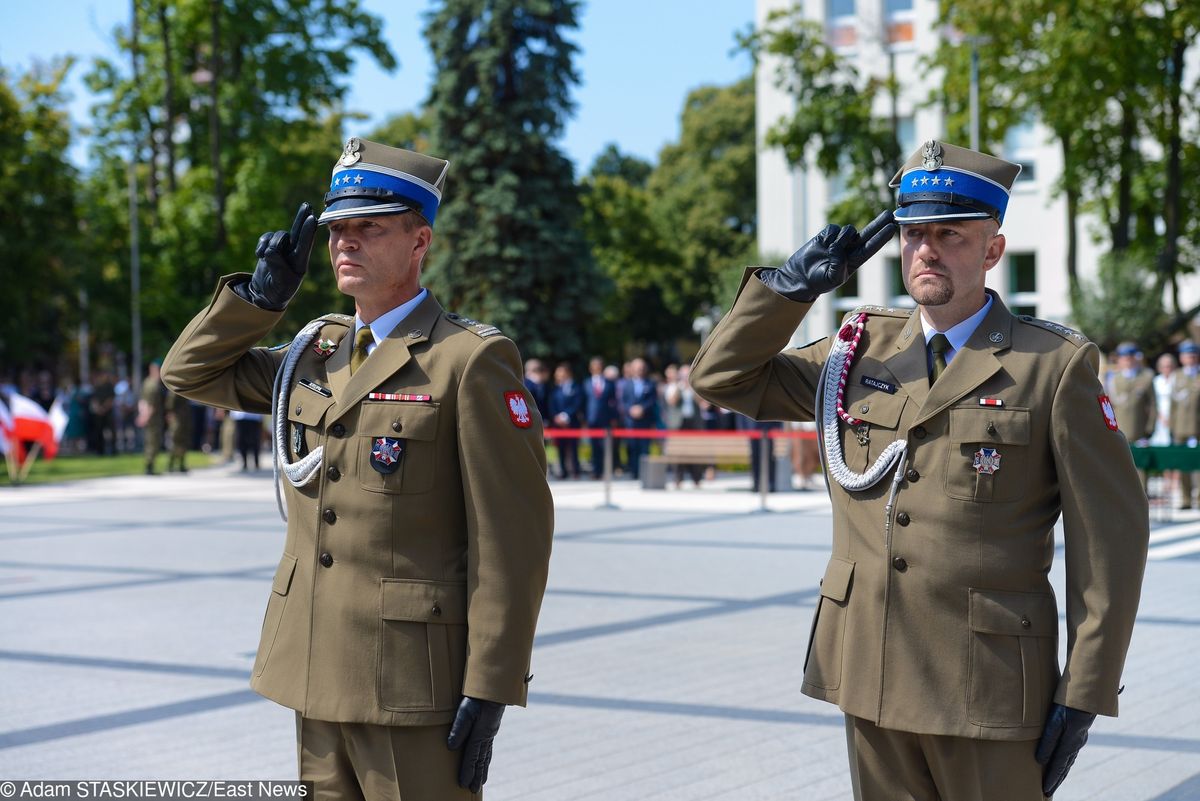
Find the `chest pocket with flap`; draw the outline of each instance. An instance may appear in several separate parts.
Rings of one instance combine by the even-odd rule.
[[[860,472],[868,468],[877,459],[884,449],[896,439],[902,413],[908,397],[901,393],[893,394],[860,386],[855,388],[848,386],[844,405],[847,414],[862,421],[860,425],[852,428],[841,422],[844,455],[846,463],[852,469]]]
[[[327,398],[296,384],[292,390],[289,398],[287,442],[285,447],[293,459],[304,456],[319,444],[322,431],[321,422],[327,410],[333,405],[334,401],[332,397]]]
[[[954,498],[979,502],[998,502],[1015,500],[1022,496],[1030,469],[1028,458],[1031,429],[1030,410],[1021,408],[1001,409],[989,407],[963,407],[949,409],[949,443],[946,461],[946,493]]]
[[[357,430],[359,452],[357,470],[362,488],[369,491],[393,494],[410,494],[427,492],[433,487],[436,462],[436,439],[439,404],[380,401],[366,401],[360,406]],[[372,453],[381,437],[400,441],[399,466],[391,473],[382,473],[373,466]]]

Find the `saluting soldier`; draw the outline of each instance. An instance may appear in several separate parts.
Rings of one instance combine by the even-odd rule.
[[[1174,373],[1168,426],[1173,444],[1196,448],[1200,437],[1200,347],[1194,341],[1186,340],[1178,346],[1181,368]],[[1181,509],[1189,509],[1193,507],[1194,476],[1192,471],[1180,470]]]
[[[1156,418],[1155,396],[1153,386],[1153,372],[1144,365],[1143,353],[1134,342],[1122,342],[1116,349],[1118,369],[1109,376],[1109,395],[1118,420],[1118,426],[1130,442],[1144,444],[1153,431]]]
[[[505,704],[525,705],[534,630],[546,582],[553,524],[541,419],[522,382],[519,350],[495,328],[446,311],[419,281],[448,169],[446,161],[352,137],[337,162],[320,220],[303,204],[291,229],[262,235],[254,273],[224,276],[210,305],[187,326],[164,363],[164,379],[175,391],[211,405],[275,415],[274,444],[287,502],[287,537],[268,603],[251,685],[265,696],[296,710],[300,777],[315,782],[318,798],[420,801],[480,798]],[[306,325],[285,350],[252,347],[274,327],[304,277],[317,224],[329,224],[329,251],[339,290],[354,299],[355,315],[329,314]]]
[[[734,306],[697,355],[691,381],[699,395],[759,420],[818,420],[834,509],[833,554],[823,575],[801,692],[838,705],[845,713],[852,782],[857,799],[1039,800],[1062,782],[1097,714],[1115,715],[1122,669],[1138,603],[1148,538],[1148,513],[1129,451],[1097,375],[1099,352],[1087,339],[1063,326],[1011,313],[984,280],[1003,255],[1006,238],[998,232],[1019,166],[970,150],[930,140],[894,176],[899,208],[881,215],[862,232],[830,224],[778,269],[747,270]],[[837,287],[889,240],[900,225],[904,279],[918,311],[862,307],[851,313],[836,336],[780,353],[818,296]],[[1061,517],[1065,530],[1067,652],[1063,671],[1057,664],[1058,607],[1048,576],[1055,549],[1054,525]]]

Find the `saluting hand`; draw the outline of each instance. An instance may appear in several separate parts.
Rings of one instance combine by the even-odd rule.
[[[890,211],[885,211],[868,224],[860,234],[853,226],[828,225],[790,257],[779,269],[761,269],[757,275],[762,283],[780,295],[799,302],[812,302],[820,295],[838,287],[847,281],[851,274],[880,250],[894,235],[897,228]]]
[[[260,237],[256,250],[257,263],[253,275],[248,284],[243,285],[249,293],[238,293],[261,308],[273,311],[282,311],[297,292],[307,270],[317,222],[309,204],[305,202],[300,206],[290,231],[278,231],[265,233]]]
[[[1066,777],[1088,737],[1088,731],[1097,715],[1055,703],[1050,711],[1035,753],[1035,760],[1044,767],[1042,786],[1043,795],[1050,797]]]
[[[447,740],[447,747],[451,750],[463,752],[457,784],[475,793],[479,792],[486,781],[493,750],[493,742],[499,728],[505,705],[494,701],[464,697],[460,703]]]

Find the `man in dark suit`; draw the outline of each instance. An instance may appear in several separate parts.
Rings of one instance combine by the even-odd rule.
[[[583,392],[575,380],[571,366],[564,361],[555,368],[555,384],[550,393],[550,418],[552,427],[560,429],[572,429],[578,426],[582,418]],[[558,452],[560,477],[566,479],[578,479],[580,475],[578,455],[578,440],[573,438],[560,438],[555,441]]]
[[[619,419],[615,384],[604,376],[604,363],[600,357],[593,357],[589,363],[589,377],[584,388],[585,401],[584,405],[586,426],[590,428],[609,428]],[[603,477],[605,446],[605,439],[594,436],[591,440],[592,458],[592,472],[594,479]]]
[[[657,389],[655,383],[647,375],[647,365],[644,359],[638,358],[631,361],[631,376],[621,389],[620,401],[625,417],[624,423],[627,428],[636,429],[653,429],[657,418]],[[641,438],[631,438],[627,444],[629,471],[635,481],[639,478],[641,456],[648,451],[648,440]]]

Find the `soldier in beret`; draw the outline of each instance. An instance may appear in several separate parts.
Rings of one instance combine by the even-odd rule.
[[[1097,375],[1099,350],[1082,336],[1060,325],[1012,314],[984,280],[1003,255],[1006,238],[998,232],[1019,165],[932,140],[913,154],[893,180],[900,208],[881,215],[860,234],[852,227],[827,226],[778,269],[747,270],[735,305],[698,353],[691,378],[696,393],[759,420],[817,420],[834,509],[833,555],[823,576],[801,691],[844,710],[854,795],[859,800],[906,798],[1032,801],[1053,793],[1067,774],[1097,714],[1116,715],[1119,682],[1138,602],[1148,539],[1148,514],[1129,450]],[[917,311],[862,307],[851,313],[836,336],[780,353],[814,301],[841,284],[889,240],[899,224],[905,283]],[[1047,576],[1055,550],[1054,525],[1061,518],[1065,532],[1067,649],[1064,668],[1057,664],[1058,605]]]
[[[1144,365],[1144,356],[1140,348],[1133,342],[1122,342],[1116,349],[1118,369],[1111,374],[1109,382],[1109,393],[1120,429],[1131,442],[1145,444],[1153,430],[1156,417],[1155,397],[1153,386],[1153,372]]]
[[[1200,346],[1190,340],[1184,340],[1178,347],[1181,368],[1173,374],[1173,378],[1168,427],[1173,444],[1196,448],[1200,439]],[[1180,474],[1180,509],[1192,509],[1195,486],[1193,471],[1182,470]]]
[[[419,280],[449,166],[442,160],[352,137],[337,162],[319,221],[304,203],[290,230],[267,233],[259,240],[255,272],[222,277],[213,300],[185,329],[163,364],[163,381],[186,397],[223,408],[274,414],[274,450],[287,504],[287,540],[272,584],[251,684],[259,693],[296,710],[300,778],[314,782],[318,798],[420,801],[480,798],[505,705],[525,705],[535,625],[545,587],[553,526],[541,418],[522,382],[519,350],[494,327],[445,311]],[[317,224],[328,224],[330,255],[339,290],[354,300],[355,316],[329,314],[306,325],[285,350],[254,347],[272,328],[303,281]]]

